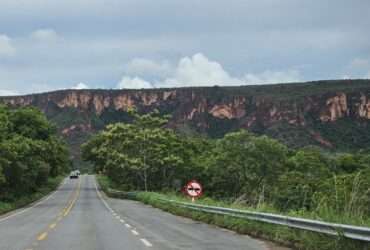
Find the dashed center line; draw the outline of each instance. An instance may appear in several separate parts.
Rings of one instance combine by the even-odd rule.
[[[45,240],[47,237],[48,233],[47,232],[43,232],[45,233],[40,234],[37,239],[39,241]]]
[[[126,223],[125,225],[127,228],[131,228],[131,225],[130,225]]]
[[[38,234],[37,241],[39,242],[45,240],[48,236],[48,232],[49,232],[56,227],[58,222],[62,220],[63,217],[67,216],[73,207],[79,196],[81,184],[81,180],[80,178],[76,191],[75,189],[74,195],[71,201],[69,202],[68,203],[67,207],[63,208],[63,209],[57,216],[56,221],[49,225],[48,229],[44,232],[39,235]],[[35,247],[39,245],[37,244],[39,243],[35,242],[31,245]],[[28,248],[28,250],[32,250],[32,248]],[[51,196],[47,198],[44,201],[51,197]],[[57,189],[55,192],[58,191]]]
[[[139,239],[144,243],[144,245],[148,247],[152,247],[152,245],[149,241],[144,238]]]
[[[139,233],[135,230],[131,230],[131,232],[135,235],[139,235]]]
[[[122,223],[124,223],[126,222],[122,219],[120,219],[121,224]]]

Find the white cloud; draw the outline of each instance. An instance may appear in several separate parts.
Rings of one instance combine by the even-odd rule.
[[[165,80],[165,85],[176,86],[198,86],[221,85],[240,85],[244,82],[240,79],[232,77],[223,68],[220,63],[210,60],[202,54],[198,53],[191,57],[185,57],[180,60],[176,69],[174,73],[174,76]]]
[[[84,83],[81,82],[79,83],[73,87],[71,88],[74,89],[87,89],[90,87]]]
[[[0,57],[3,56],[13,56],[16,52],[16,50],[12,43],[12,41],[7,35],[1,34],[0,35]]]
[[[117,87],[121,89],[134,89],[149,88],[153,88],[154,86],[149,82],[142,79],[138,77],[132,77],[124,76],[118,84]]]
[[[268,70],[257,74],[252,73],[248,73],[241,77],[232,76],[224,69],[220,63],[211,60],[199,52],[191,57],[183,57],[175,68],[170,65],[166,65],[166,70],[172,69],[172,72],[168,72],[168,77],[163,78],[161,74],[162,70],[161,64],[145,59],[136,60],[134,63],[130,63],[132,66],[133,72],[139,73],[139,69],[143,70],[141,76],[145,77],[149,75],[144,73],[149,72],[153,75],[157,71],[157,80],[153,84],[139,77],[132,77],[125,75],[117,86],[120,88],[140,88],[165,87],[207,86],[222,85],[228,86],[233,85],[260,84],[297,82],[301,80],[300,72],[297,70],[275,71]]]
[[[10,96],[19,95],[19,93],[14,91],[8,90],[6,90],[0,89],[0,96]]]
[[[345,70],[345,75],[349,78],[370,78],[370,60],[366,58],[354,58],[354,59],[350,61]]]
[[[55,41],[58,39],[58,35],[55,30],[51,29],[38,29],[31,33],[31,38],[41,41]]]
[[[179,59],[186,56],[193,61],[192,54],[200,52],[223,66],[222,70],[238,84],[245,81],[244,75],[257,77],[258,81],[275,81],[264,75],[264,70],[277,70],[284,71],[294,65],[306,64],[310,66],[299,69],[305,80],[336,78],[345,75],[362,77],[368,74],[370,67],[355,73],[345,68],[352,58],[365,57],[369,54],[370,35],[368,28],[370,22],[369,1],[335,1],[332,12],[319,1],[280,1],[272,0],[252,1],[234,0],[231,5],[229,1],[178,1],[160,0],[156,1],[80,0],[47,1],[42,0],[0,0],[0,32],[9,35],[16,50],[14,58],[3,60],[3,52],[0,56],[1,71],[7,71],[0,75],[0,89],[14,88],[22,93],[30,92],[30,83],[47,83],[51,89],[58,89],[72,86],[71,79],[82,79],[92,86],[111,88],[116,86],[122,76],[138,77],[159,86],[157,82],[164,85],[167,79],[174,80],[178,86],[190,77],[179,78],[175,73]],[[135,57],[140,58],[156,59],[157,65],[138,60],[125,70],[122,64]],[[189,84],[200,84],[203,79],[193,73]],[[161,58],[168,59],[171,67],[168,72],[164,68]],[[60,35],[56,42],[43,41],[55,37]],[[220,83],[218,78],[211,85]],[[205,86],[211,80],[207,77]]]
[[[368,59],[360,58],[356,58],[354,59],[350,62],[349,67],[353,69],[365,69],[363,68],[369,69],[370,67],[370,61]]]
[[[244,76],[245,82],[248,84],[265,84],[278,83],[282,83],[297,82],[301,80],[301,77],[299,71],[295,70],[279,71],[272,71],[268,70],[261,73],[257,74],[255,74],[249,73]]]
[[[142,58],[136,58],[127,63],[124,67],[124,69],[127,74],[139,75],[143,74],[148,75],[165,76],[169,74],[171,71],[171,66],[168,61],[159,62],[159,63],[148,59]]]

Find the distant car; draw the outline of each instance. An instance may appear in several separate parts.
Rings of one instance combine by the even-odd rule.
[[[78,179],[79,177],[79,175],[74,171],[75,172],[71,172],[70,177],[70,179]]]
[[[76,170],[75,173],[78,175],[80,175],[80,170]]]

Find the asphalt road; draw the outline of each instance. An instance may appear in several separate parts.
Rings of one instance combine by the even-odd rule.
[[[209,225],[172,215],[134,201],[111,199],[104,196],[98,191],[94,176],[82,176],[77,180],[66,179],[57,191],[35,204],[27,208],[18,210],[4,216],[0,217],[0,250],[7,250],[87,250],[120,250],[125,249],[129,250],[150,249],[166,250],[173,249],[208,249],[212,250],[223,249],[264,250],[271,249],[263,242]]]

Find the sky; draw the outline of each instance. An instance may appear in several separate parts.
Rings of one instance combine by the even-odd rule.
[[[109,88],[146,88],[225,85],[242,85],[295,82],[328,79],[370,78],[370,1],[364,0],[225,0],[71,0],[0,0],[0,95],[16,95],[42,92],[60,89]]]

